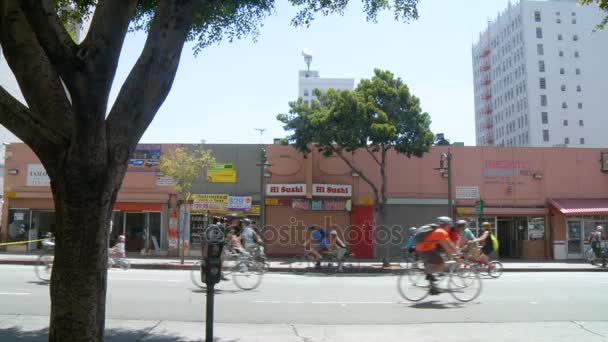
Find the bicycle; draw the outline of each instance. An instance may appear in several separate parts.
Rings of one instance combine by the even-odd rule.
[[[317,261],[311,251],[305,249],[303,254],[296,256],[290,264],[290,271],[297,273],[305,273],[311,269],[317,271],[324,270],[328,273],[343,272],[345,267],[348,268],[355,268],[355,261],[352,261],[353,254],[347,249],[343,255],[339,256],[337,252],[323,252],[319,265],[317,267]]]
[[[125,271],[129,269],[130,267],[130,263],[128,259],[126,258],[113,256],[110,248],[108,256],[108,267],[107,265],[108,270],[115,266],[117,266],[123,270]]]
[[[35,266],[35,273],[37,277],[41,280],[45,282],[50,282],[52,271],[52,267],[54,259],[54,248],[55,244],[52,240],[52,238],[49,238],[42,241],[42,251],[38,258],[37,262]]]
[[[482,283],[478,271],[467,263],[455,261],[453,256],[451,260],[445,262],[447,271],[438,276],[442,279],[438,279],[435,288],[440,293],[449,293],[452,297],[461,302],[469,302],[475,299],[480,295],[482,288]],[[424,265],[426,269],[412,268],[398,278],[397,285],[398,291],[403,298],[409,301],[416,302],[420,301],[427,297],[431,291],[431,284],[429,278],[432,274],[428,270],[428,265]],[[447,282],[444,286],[438,286],[441,281]]]
[[[243,290],[252,290],[258,287],[261,283],[263,274],[265,273],[265,265],[262,263],[255,260],[253,256],[246,251],[242,251],[239,253],[230,254],[230,261],[235,263],[234,265],[226,266],[223,262],[222,271],[223,276],[232,275],[232,279],[237,287]],[[206,284],[201,279],[201,261],[197,261],[191,269],[190,276],[194,285],[202,289],[206,289]]]

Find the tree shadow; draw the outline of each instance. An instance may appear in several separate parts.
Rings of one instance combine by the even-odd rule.
[[[50,284],[50,282],[47,282],[39,280],[37,281],[28,281],[28,284],[33,284],[41,286],[49,286]]]
[[[172,332],[159,330],[149,331],[150,327],[142,329],[106,329],[104,341],[109,342],[131,342],[135,341],[158,342],[204,342],[204,337],[194,339],[176,336]],[[37,330],[24,330],[17,327],[0,328],[0,341],[40,342],[44,342],[48,341],[48,328]],[[213,342],[237,342],[241,339],[228,339],[216,337]],[[201,328],[201,335],[205,333]]]

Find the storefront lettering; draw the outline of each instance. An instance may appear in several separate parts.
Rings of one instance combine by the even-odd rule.
[[[306,184],[268,184],[266,189],[267,195],[276,196],[286,196],[291,195],[295,196],[300,195],[306,195]]]
[[[352,185],[342,185],[320,184],[313,184],[313,196],[325,196],[346,197],[350,197],[352,193]]]
[[[485,160],[483,172],[484,179],[484,183],[489,185],[502,184],[516,186],[528,184],[524,179],[515,181],[514,178],[520,176],[527,177],[531,177],[539,171],[533,169],[531,161],[521,160]]]

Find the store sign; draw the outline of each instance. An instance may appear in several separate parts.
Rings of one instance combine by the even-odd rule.
[[[259,215],[261,211],[261,209],[260,205],[252,205],[250,209],[246,212],[249,214],[255,215]]]
[[[322,184],[313,184],[312,191],[312,196],[327,197],[352,197],[352,185],[344,185]]]
[[[328,200],[324,201],[324,206],[325,210],[332,211],[342,211],[347,210],[347,202],[345,201],[337,201]]]
[[[541,172],[533,167],[533,162],[529,160],[485,160],[483,170],[484,184],[489,185],[506,185],[510,187],[517,186],[528,186],[532,183],[534,175]]]
[[[222,211],[228,209],[229,200],[229,196],[224,194],[198,194],[192,196],[193,202],[192,206],[192,210],[203,210]]]
[[[297,199],[292,199],[292,208],[301,210],[324,211],[351,211],[352,202],[349,200],[319,200]]]
[[[47,173],[42,164],[28,164],[27,182],[27,186],[32,186],[43,187],[50,186],[50,179]]]
[[[165,176],[161,173],[157,173],[156,176],[156,185],[159,186],[174,186],[175,184],[175,182],[173,178],[169,176]]]
[[[207,182],[212,183],[237,183],[237,177],[236,170],[233,163],[217,163],[207,170]]]
[[[248,210],[251,208],[252,202],[252,197],[250,196],[229,196],[228,201],[228,209],[231,210]]]
[[[301,199],[294,199],[292,202],[292,207],[293,209],[306,210],[310,210],[311,206],[310,207],[310,202],[309,200]]]
[[[176,250],[178,247],[178,215],[177,210],[173,209],[170,211],[169,220],[169,226],[168,237],[169,245],[168,250]]]
[[[266,184],[266,194],[270,196],[302,196],[306,195],[306,184]]]
[[[292,199],[290,198],[266,198],[265,201],[265,205],[268,206],[291,206],[292,204]]]
[[[128,161],[128,172],[158,172],[160,163],[161,151],[161,145],[138,145],[132,155]]]

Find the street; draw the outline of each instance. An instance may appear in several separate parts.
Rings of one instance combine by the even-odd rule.
[[[350,326],[349,331],[361,330],[379,339],[384,333],[402,335],[398,330],[404,327],[419,327],[430,329],[435,324],[457,323],[448,331],[465,331],[469,339],[487,339],[486,328],[494,340],[531,339],[534,333],[548,340],[569,337],[571,341],[607,339],[608,323],[602,313],[608,302],[608,296],[602,295],[608,284],[608,273],[549,273],[529,272],[525,273],[506,273],[499,279],[484,279],[482,295],[472,303],[460,304],[447,294],[428,298],[417,304],[405,302],[399,295],[396,288],[397,278],[393,275],[354,275],[346,276],[267,274],[260,288],[248,292],[240,291],[231,283],[220,283],[216,300],[216,321],[219,325],[218,332],[222,331],[222,324],[235,324],[248,327],[244,330],[230,331],[230,336],[240,337],[239,341],[255,340],[255,328],[296,325],[325,327],[314,331],[321,334],[337,334],[340,327]],[[203,333],[203,324],[195,323],[204,321],[204,292],[193,285],[187,271],[134,270],[124,271],[114,268],[109,274],[107,318],[111,320],[154,321],[166,321],[181,322]],[[48,285],[38,282],[31,266],[4,266],[0,267],[0,340],[6,335],[13,315],[41,316],[41,325],[48,319],[49,311]],[[512,335],[497,335],[497,329],[507,329]],[[471,324],[477,326],[467,330],[462,330]],[[421,337],[428,334],[420,330]]]

